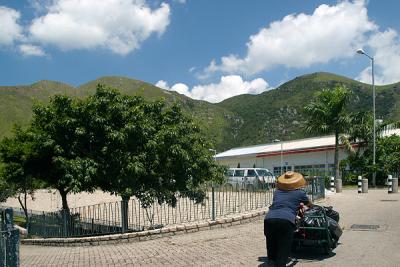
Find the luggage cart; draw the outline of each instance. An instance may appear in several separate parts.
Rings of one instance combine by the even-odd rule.
[[[321,207],[322,215],[309,215],[305,214],[295,232],[292,245],[292,250],[295,251],[301,248],[306,247],[322,248],[325,254],[330,254],[337,245],[337,241],[332,236],[329,230],[327,216],[324,208]],[[316,226],[305,226],[303,222],[307,220],[314,220],[320,225]]]

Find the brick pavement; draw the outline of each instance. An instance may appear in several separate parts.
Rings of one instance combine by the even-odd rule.
[[[265,256],[266,252],[262,232],[262,220],[241,225],[187,234],[140,242],[129,243],[125,243],[114,245],[107,245],[88,247],[59,247],[21,246],[21,266],[163,266],[167,265],[174,266],[187,266],[191,265],[212,266],[225,266],[240,265],[257,266],[259,262],[257,256]]]
[[[78,247],[47,247],[22,245],[20,249],[21,259],[21,266],[166,266],[267,266],[264,262],[266,254],[262,220],[230,227],[168,237],[147,241],[109,245]],[[327,256],[321,255],[319,251],[306,251],[297,255],[300,260],[295,266],[400,266],[400,255],[397,250],[400,246],[400,214],[398,210],[400,199],[400,194],[393,194],[389,195],[383,190],[372,190],[367,194],[357,194],[355,189],[331,196],[324,203],[332,205],[341,213],[341,224],[345,229],[339,245],[334,254]],[[380,225],[379,231],[350,231],[351,224],[376,224]]]

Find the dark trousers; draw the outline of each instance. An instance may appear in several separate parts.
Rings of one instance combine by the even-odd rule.
[[[295,227],[290,221],[282,219],[277,219],[273,218],[264,220],[264,235],[266,236],[266,240],[268,259],[275,261],[275,266],[278,267],[286,266],[286,263],[290,254],[293,238]]]

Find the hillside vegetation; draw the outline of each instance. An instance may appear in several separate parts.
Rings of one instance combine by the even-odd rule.
[[[372,104],[372,93],[371,86],[340,76],[328,73],[315,73],[298,77],[273,90],[257,95],[241,95],[230,98],[220,103],[212,104],[204,101],[194,100],[174,92],[164,90],[145,82],[123,77],[103,77],[77,87],[55,81],[40,81],[31,85],[23,86],[0,86],[0,138],[9,135],[13,124],[27,125],[32,117],[32,107],[35,102],[47,103],[50,97],[56,94],[64,94],[76,97],[85,97],[94,93],[97,84],[101,83],[119,89],[122,93],[132,95],[140,95],[150,100],[164,99],[168,102],[179,102],[185,111],[193,117],[203,130],[205,135],[215,144],[215,148],[219,151],[225,150],[233,147],[270,142],[275,139],[285,140],[301,138],[307,135],[301,130],[305,120],[303,112],[303,108],[310,100],[315,92],[324,88],[332,88],[339,84],[347,87],[355,93],[351,101],[351,110],[371,110]],[[400,83],[377,87],[376,108],[377,118],[385,119],[400,120]]]

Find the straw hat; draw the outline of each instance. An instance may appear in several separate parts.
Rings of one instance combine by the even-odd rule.
[[[278,177],[277,181],[277,185],[278,189],[289,191],[287,190],[293,190],[298,189],[303,187],[307,185],[306,181],[303,176],[299,173],[291,171],[289,171]]]

